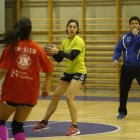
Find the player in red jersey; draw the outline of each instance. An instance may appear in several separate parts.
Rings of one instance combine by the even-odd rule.
[[[15,140],[25,140],[26,137],[24,131],[23,127],[24,123],[29,115],[34,105],[36,105],[39,94],[40,88],[39,72],[43,72],[47,74],[42,88],[42,97],[46,97],[48,94],[49,84],[51,79],[52,65],[43,48],[36,43],[31,40],[30,37],[32,27],[30,19],[26,18],[22,18],[16,22],[11,32],[0,37],[0,43],[5,44],[2,54],[0,58],[0,79],[5,78],[2,85],[2,89],[0,101],[0,140],[8,140],[8,133],[5,123],[14,112],[13,120],[11,124],[13,134]]]

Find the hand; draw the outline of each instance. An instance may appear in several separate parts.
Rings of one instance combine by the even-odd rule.
[[[134,36],[138,34],[139,30],[139,28],[138,30],[135,26],[134,28],[132,28],[131,32]]]
[[[42,89],[41,94],[42,98],[46,98],[49,94],[49,93],[45,85],[42,87]]]
[[[120,63],[116,60],[114,60],[114,65],[116,68],[119,64]]]
[[[47,54],[51,56],[58,53],[59,51],[58,47],[57,49],[56,46],[52,44],[48,44],[46,47],[46,50]]]
[[[42,91],[41,95],[43,99],[44,98],[45,98],[50,94],[46,91]]]

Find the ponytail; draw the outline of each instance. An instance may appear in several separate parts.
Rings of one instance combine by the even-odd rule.
[[[16,22],[14,26],[12,31],[0,36],[0,43],[3,44],[7,44],[5,45],[11,44],[12,46],[16,44],[18,40],[26,39],[30,39],[29,38],[31,31],[32,28],[30,19],[26,18],[22,18]]]

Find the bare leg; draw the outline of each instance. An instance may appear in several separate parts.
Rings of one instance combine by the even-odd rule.
[[[16,107],[9,106],[9,105],[4,103],[0,103],[0,120],[2,120],[7,121],[10,116],[16,111]]]
[[[11,125],[12,126],[12,130],[14,137],[15,140],[25,140],[26,138],[26,137],[23,126],[24,124],[24,123],[29,115],[32,109],[32,107],[24,106],[22,107],[18,107],[15,113],[14,118]]]
[[[58,105],[58,103],[60,99],[60,97],[64,94],[67,89],[69,85],[69,83],[68,82],[60,81],[55,91],[51,101],[49,104],[48,109],[47,107],[47,111],[43,119],[43,120],[48,121],[51,116],[55,111]]]
[[[29,115],[32,110],[32,107],[24,106],[26,107],[18,107],[16,111],[13,119],[18,122],[24,123],[27,119]]]
[[[8,105],[4,103],[0,103],[0,139],[3,140],[9,140],[9,134],[7,129],[5,125],[5,123],[12,114],[14,111],[15,113],[16,107],[13,107]]]
[[[67,102],[69,109],[72,121],[73,126],[74,125],[77,125],[77,110],[74,103],[74,99],[75,95],[79,92],[80,89],[82,84],[78,81],[76,80],[72,80],[66,92],[66,96]]]

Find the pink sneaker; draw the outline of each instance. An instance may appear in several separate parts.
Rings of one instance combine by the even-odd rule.
[[[40,122],[36,122],[38,123],[34,125],[36,126],[33,126],[32,131],[44,131],[49,129],[49,128],[48,124],[44,124]]]
[[[70,126],[69,130],[66,132],[66,136],[72,136],[73,135],[74,136],[80,134],[80,131],[78,127]]]

